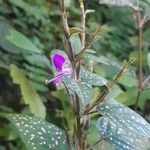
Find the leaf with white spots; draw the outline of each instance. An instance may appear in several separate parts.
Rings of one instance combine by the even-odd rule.
[[[80,99],[82,103],[82,104],[86,104],[92,99],[93,93],[92,87],[91,85],[84,82],[78,83],[70,77],[69,76],[65,76],[63,79],[63,81],[65,84],[67,88],[71,94],[75,94],[76,93]]]
[[[30,150],[66,150],[67,148],[64,132],[61,129],[54,125],[49,123],[44,120],[40,118],[26,115],[12,114],[7,114],[4,116],[13,123],[17,129],[18,132],[20,137],[24,143],[27,149]]]
[[[81,80],[91,85],[96,86],[100,86],[107,85],[107,83],[108,81],[104,78],[97,74],[90,72],[84,68],[82,66],[81,70],[80,75]]]
[[[82,47],[80,37],[79,39],[79,34],[77,33],[75,34],[73,34],[70,38],[71,43],[73,51],[75,54],[79,53]]]
[[[150,138],[150,124],[139,115],[135,112],[129,108],[114,100],[106,100],[100,104],[97,109],[103,116],[98,120],[98,124],[97,126],[100,132],[100,135],[104,137],[109,142],[115,145],[117,150],[123,149],[124,150],[134,150],[134,149],[138,150],[142,150],[146,148],[147,148],[148,144],[149,143],[148,138]]]
[[[96,63],[100,63],[110,66],[115,67],[121,70],[122,66],[118,64],[115,62],[114,62],[106,57],[102,56],[97,56],[89,53],[85,53],[83,56],[84,59],[90,61],[91,60]]]
[[[124,125],[119,122],[114,121],[112,120],[108,117],[100,117],[97,122],[97,127],[99,131],[101,138],[105,138],[104,139],[115,147],[115,150],[148,150],[149,146],[149,139],[143,136],[143,137],[138,134],[131,132],[131,130],[124,128]]]
[[[105,58],[96,56],[88,53],[85,53],[83,56],[83,58],[89,60],[87,61],[92,60],[94,62],[100,63],[108,65],[110,65],[110,64]]]
[[[85,104],[89,103],[93,96],[93,90],[91,85],[87,83],[83,82],[81,82],[80,85],[80,87],[85,98],[84,100],[84,104]]]
[[[133,9],[138,10],[139,9],[138,5],[137,0],[100,0],[100,4],[105,4],[119,6],[121,7],[126,6],[132,7]]]
[[[70,6],[71,4],[71,0],[64,0],[64,4],[66,8]]]

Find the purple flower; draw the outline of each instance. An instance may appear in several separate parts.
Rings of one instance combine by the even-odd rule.
[[[51,82],[55,84],[59,84],[64,76],[68,74],[71,74],[72,70],[71,68],[66,65],[66,59],[67,59],[64,55],[63,53],[62,53],[57,52],[53,53],[51,57],[54,70],[56,72],[56,76],[53,76],[55,77],[49,80],[46,80],[46,84],[51,83]]]
[[[61,71],[64,63],[65,63],[65,59],[62,55],[55,53],[57,54],[53,54],[52,57],[53,64],[54,66],[57,71]]]

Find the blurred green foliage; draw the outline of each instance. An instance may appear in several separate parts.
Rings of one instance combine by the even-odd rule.
[[[25,114],[29,114],[33,113],[39,115],[46,116],[46,120],[54,123],[63,129],[65,124],[70,129],[68,132],[70,136],[73,136],[74,131],[72,131],[74,124],[74,117],[67,101],[67,96],[64,91],[56,91],[56,89],[53,85],[45,86],[45,80],[52,77],[53,75],[49,59],[51,50],[56,49],[60,49],[64,50],[63,44],[64,38],[60,18],[57,0],[3,0],[0,4],[0,111],[7,112],[16,112]],[[96,51],[100,57],[100,55],[106,56],[106,57],[117,64],[114,65],[120,65],[123,59],[127,59],[134,55],[136,61],[131,67],[129,72],[118,84],[112,91],[110,95],[117,98],[118,100],[127,105],[132,107],[135,103],[137,92],[137,59],[137,37],[136,24],[133,18],[133,11],[129,8],[125,8],[121,9],[117,7],[113,7],[100,5],[98,0],[87,0],[85,5],[87,9],[92,9],[96,12],[87,14],[87,36],[96,29],[98,25],[107,25],[107,31],[101,36],[100,40],[92,45],[91,49]],[[16,133],[12,128],[12,124],[3,119],[0,119],[0,148],[8,148],[13,150],[17,149],[21,150],[25,149],[24,146]],[[143,66],[144,80],[150,73],[150,54],[148,54],[150,47],[150,40],[149,36],[150,34],[149,21],[143,29],[143,59],[142,57]],[[69,23],[70,27],[74,27],[79,28],[81,16],[78,3],[76,0],[72,1],[68,10]],[[112,67],[101,64],[97,64],[93,71],[110,80],[111,80],[118,71],[115,67]],[[148,86],[147,89],[143,91],[139,104],[139,111],[144,114],[147,112],[146,104],[150,98],[150,89]],[[38,103],[36,109],[40,110],[39,114],[35,113],[38,111],[34,109],[35,105],[30,102],[35,99]],[[18,71],[13,73],[14,67],[12,69],[12,64],[16,65]],[[89,143],[93,143],[93,138],[89,136]],[[22,88],[27,88],[26,91],[22,92]],[[34,93],[28,93],[31,89]],[[94,138],[95,131],[92,131]]]

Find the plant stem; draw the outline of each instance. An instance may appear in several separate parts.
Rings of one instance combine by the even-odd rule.
[[[60,9],[61,17],[62,24],[65,36],[65,42],[66,50],[72,66],[73,72],[72,78],[75,80],[78,80],[78,78],[80,70],[80,63],[75,62],[75,58],[72,48],[70,40],[70,33],[68,23],[66,9],[64,5],[64,0],[59,0],[59,5]],[[73,109],[75,113],[76,119],[76,132],[77,146],[77,150],[82,150],[82,133],[80,119],[80,106],[79,99],[77,95],[70,95],[70,96],[72,103]]]
[[[61,16],[61,20],[65,36],[65,44],[67,53],[70,60],[72,63],[74,60],[74,56],[70,40],[70,33],[68,23],[67,15],[66,10],[64,4],[64,0],[59,0],[59,5]]]
[[[89,48],[93,42],[93,41],[99,33],[103,31],[104,29],[104,27],[98,27],[96,31],[95,30],[95,34],[94,32],[93,34],[84,46],[83,48],[82,46],[82,48],[78,54],[77,54],[75,58],[76,62],[78,62],[81,58],[81,57],[87,48]]]
[[[84,5],[83,0],[79,0],[80,6],[82,13],[81,27],[82,30],[81,37],[82,49],[85,45],[85,36],[86,38],[85,29],[86,28],[85,25],[86,17]]]
[[[142,90],[143,90],[143,85],[142,81],[143,83],[142,79],[143,81],[142,77],[143,79],[142,75],[143,77],[142,72],[142,31],[143,25],[140,12],[136,12],[136,20],[138,27],[138,91],[135,105],[134,109],[137,110],[138,104]]]
[[[77,150],[81,150],[82,148],[82,140],[81,142],[82,136],[81,126],[80,119],[80,115],[78,112],[76,115],[76,119],[77,133]]]
[[[110,84],[110,85],[107,86],[110,87],[106,89],[94,103],[87,108],[85,110],[83,114],[83,115],[87,115],[92,109],[105,99],[110,90],[118,81],[122,76],[123,74],[124,76],[124,72],[125,74],[127,70],[127,66],[124,66],[123,68],[115,78]]]
[[[84,0],[79,0],[81,11],[82,12],[81,25],[80,24],[82,32],[81,35],[81,39],[82,49],[84,49],[85,45],[85,40],[86,36],[85,32],[86,28],[86,17],[84,5]],[[84,119],[83,122],[82,134],[82,138],[81,143],[82,141],[81,148],[83,150],[87,149],[86,148],[86,143],[87,133],[86,132],[88,127],[85,126],[89,123],[86,122],[89,121]],[[79,65],[80,68],[81,60],[75,61],[80,64]]]

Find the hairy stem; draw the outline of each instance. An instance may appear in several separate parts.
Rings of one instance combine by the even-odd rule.
[[[93,35],[91,37],[84,46],[83,48],[82,46],[82,48],[78,54],[77,54],[75,58],[76,62],[78,62],[81,58],[81,57],[87,48],[89,48],[93,42],[93,41],[99,33],[103,31],[104,29],[104,27],[98,27],[96,31],[95,30],[95,34],[94,32]]]
[[[67,53],[69,58],[72,63],[74,59],[74,56],[70,40],[70,33],[68,23],[67,15],[66,10],[64,4],[64,0],[59,0],[59,4],[61,19],[62,24],[65,36],[65,44]]]
[[[86,28],[85,25],[86,17],[84,5],[83,0],[79,0],[80,6],[82,13],[81,27],[82,31],[81,35],[81,39],[82,47],[86,46],[85,45],[85,36],[86,38],[85,29]]]
[[[86,36],[85,32],[86,28],[86,17],[84,5],[84,0],[79,0],[81,10],[82,14],[81,25],[80,24],[82,32],[80,35],[81,35],[81,39],[82,49],[84,49],[85,45],[85,40]],[[82,141],[81,149],[84,150],[86,149],[86,144],[87,132],[88,120],[86,120],[87,118],[90,119],[87,117],[86,116],[83,120],[82,136],[82,138],[81,143]],[[81,64],[81,60],[75,61],[80,64],[79,65]]]
[[[79,79],[78,78],[78,77],[80,70],[80,63],[76,63],[75,61],[75,57],[73,52],[70,40],[70,33],[68,23],[66,9],[64,5],[64,0],[59,0],[60,11],[61,15],[61,19],[64,32],[65,36],[65,44],[68,56],[72,65],[73,73],[72,78],[75,80]],[[81,147],[82,143],[81,141],[82,137],[82,133],[80,119],[80,106],[79,99],[77,95],[71,95],[68,93],[70,96],[72,103],[73,109],[75,113],[76,119],[76,133],[77,145],[77,149],[80,150],[81,150],[82,146]]]

